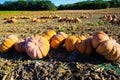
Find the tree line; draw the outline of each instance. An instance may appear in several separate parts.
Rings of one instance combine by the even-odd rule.
[[[99,0],[91,0],[93,1],[88,0],[87,1],[79,2],[72,4],[61,5],[57,7],[59,8],[56,9],[61,10],[65,10],[70,9],[74,10],[87,9],[102,9],[111,8],[120,7],[120,0],[111,0],[107,1]]]
[[[74,10],[87,9],[102,9],[116,7],[120,7],[120,0],[111,0],[107,1],[101,0],[89,0],[81,2],[78,2],[76,3],[63,5],[55,6],[56,5],[51,2],[52,1],[46,0],[19,0],[15,1],[7,1],[2,4],[0,4],[0,10],[66,10],[70,9]]]
[[[50,1],[46,0],[20,0],[16,1],[7,1],[3,3],[5,4],[0,4],[0,10],[56,10],[56,6]]]

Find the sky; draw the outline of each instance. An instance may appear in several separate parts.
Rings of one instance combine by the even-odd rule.
[[[87,1],[85,0],[49,0],[57,6],[59,6],[61,4],[67,4],[74,3],[82,1]],[[6,1],[17,1],[15,0],[0,0],[0,3],[4,3]]]

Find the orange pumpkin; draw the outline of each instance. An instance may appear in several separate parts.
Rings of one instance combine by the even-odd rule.
[[[54,30],[50,30],[46,32],[44,36],[49,42],[51,38],[55,35],[56,35],[56,32]]]
[[[104,56],[107,60],[111,61],[115,61],[119,59],[120,59],[120,45],[114,45],[112,50],[108,55]]]
[[[65,43],[65,47],[68,52],[71,52],[75,50],[75,45],[78,39],[76,36],[68,36],[70,37],[66,38]]]
[[[97,48],[100,43],[104,41],[109,40],[109,36],[105,33],[102,31],[100,31],[93,34],[92,42],[93,48]]]
[[[25,47],[26,49],[27,54],[33,59],[40,59],[47,56],[48,53],[50,49],[50,45],[48,40],[45,38],[41,36],[35,35],[33,36],[32,36],[27,39]]]
[[[79,54],[83,54],[90,55],[91,54],[93,50],[92,43],[92,39],[90,37],[89,39],[83,40],[76,43],[76,49],[81,53]]]
[[[25,47],[26,41],[24,40],[20,40],[22,41],[19,41],[14,44],[15,50],[21,53],[25,53],[26,52]]]
[[[111,61],[115,61],[120,58],[120,46],[117,42],[116,44],[116,41],[110,38],[109,40],[105,41],[104,41],[97,47],[96,51],[100,54],[104,56],[107,60]]]
[[[56,49],[60,47],[64,42],[64,40],[68,37],[66,36],[68,35],[63,32],[59,32],[59,33],[55,35],[51,38],[51,43],[50,41],[51,48]]]
[[[103,56],[108,60],[111,61],[115,61],[119,59],[120,57],[120,45],[113,39],[111,38],[113,37],[110,37],[106,34],[104,32],[100,31],[101,32],[98,32],[93,35],[92,44],[95,49],[96,49],[97,53],[101,54]]]
[[[18,42],[18,37],[16,35],[12,34],[10,35],[8,35],[3,41],[1,45],[0,43],[0,52],[4,52],[8,50],[10,48],[17,42]]]

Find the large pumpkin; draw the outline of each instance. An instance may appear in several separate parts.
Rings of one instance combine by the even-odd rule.
[[[115,61],[120,58],[120,46],[117,42],[116,44],[116,41],[110,38],[109,40],[104,41],[97,47],[96,51],[100,54],[104,56],[107,60],[111,61]]]
[[[111,61],[115,61],[119,59],[120,57],[120,45],[116,44],[117,45],[114,45],[112,50],[108,55],[104,56],[107,60]]]
[[[55,35],[56,35],[56,32],[54,30],[50,30],[44,33],[46,34],[44,36],[49,42],[51,38]]]
[[[24,40],[20,40],[22,41],[19,41],[14,44],[15,50],[21,53],[25,53],[26,52],[25,47],[26,41]]]
[[[90,55],[91,54],[93,50],[92,43],[92,39],[90,38],[88,39],[87,39],[80,41],[76,43],[76,49],[80,52],[78,53],[83,54]]]
[[[95,48],[97,53],[101,54],[103,56],[108,60],[111,61],[115,61],[120,58],[120,45],[113,39],[111,38],[113,37],[110,37],[106,34],[104,32],[100,31],[101,32],[94,33],[93,37],[92,42],[93,47]]]
[[[3,41],[1,45],[0,43],[0,52],[4,52],[8,50],[10,48],[17,42],[18,42],[18,37],[16,35],[12,34],[8,35]]]
[[[51,38],[51,43],[50,41],[51,48],[56,49],[60,47],[64,42],[64,40],[68,37],[66,36],[68,35],[63,32],[59,32],[59,33],[55,35]]]
[[[70,37],[66,38],[65,43],[65,47],[68,52],[71,52],[75,50],[75,45],[78,39],[76,36],[68,36]]]
[[[50,45],[48,40],[45,38],[41,36],[35,35],[33,36],[32,36],[27,39],[25,47],[26,49],[27,54],[33,59],[40,59],[47,56],[48,53],[50,49]]]
[[[109,36],[105,33],[102,31],[100,31],[93,34],[92,42],[93,48],[97,48],[100,43],[104,41],[109,40]]]

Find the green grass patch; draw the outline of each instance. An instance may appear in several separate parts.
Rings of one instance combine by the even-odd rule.
[[[10,14],[14,14],[23,13],[23,11],[0,11],[0,15]]]

